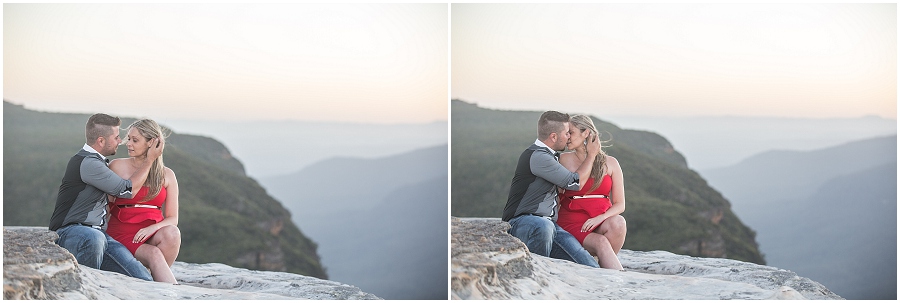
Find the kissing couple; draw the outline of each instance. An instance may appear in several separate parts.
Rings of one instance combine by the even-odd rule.
[[[607,155],[602,149],[598,131],[590,117],[585,115],[570,115],[554,111],[547,111],[540,116],[537,129],[537,140],[520,155],[502,217],[503,221],[509,222],[511,226],[509,233],[522,241],[532,253],[548,257],[567,260],[593,267],[624,270],[617,256],[624,244],[626,233],[626,221],[620,214],[625,211],[624,180],[622,170],[616,158]]]
[[[181,237],[178,227],[178,184],[173,171],[164,165],[162,156],[165,145],[165,137],[161,128],[154,120],[144,119],[136,121],[127,128],[125,142],[128,152],[128,158],[109,159],[123,142],[120,136],[121,119],[98,112],[90,117],[85,126],[86,143],[69,161],[63,176],[54,210],[48,228],[58,234],[57,244],[73,254],[78,263],[92,268],[120,273],[144,280],[178,284],[171,269],[180,249]]]

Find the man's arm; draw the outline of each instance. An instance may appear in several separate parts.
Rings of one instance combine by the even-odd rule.
[[[595,134],[593,135],[591,141],[587,148],[587,157],[578,167],[574,173],[570,171],[556,160],[550,153],[536,152],[532,155],[531,164],[532,173],[558,186],[568,190],[578,190],[582,189],[592,170],[594,160],[600,149],[600,143]]]
[[[80,168],[80,175],[82,181],[99,189],[104,192],[114,196],[125,198],[131,198],[136,190],[133,190],[131,181],[122,178],[109,169],[103,161],[97,158],[91,157],[85,157],[82,161]]]
[[[532,155],[530,161],[530,168],[532,173],[536,176],[546,180],[551,183],[565,189],[573,190],[578,189],[579,183],[580,183],[578,174],[567,169],[561,164],[550,154],[544,151],[535,151]]]
[[[91,157],[86,157],[81,166],[81,175],[82,181],[95,187],[111,195],[123,198],[132,198],[134,194],[138,192],[146,181],[152,162],[160,156],[164,147],[164,142],[160,142],[158,147],[155,143],[158,139],[153,139],[150,150],[148,152],[148,161],[136,169],[134,173],[127,179],[122,178],[116,174],[99,159]]]

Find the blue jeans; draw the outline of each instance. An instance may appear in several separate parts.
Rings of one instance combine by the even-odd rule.
[[[120,273],[143,280],[152,281],[152,277],[147,270],[131,253],[125,246],[112,238],[103,231],[83,225],[73,224],[61,228],[56,231],[59,236],[56,243],[74,255],[78,263],[92,268]]]
[[[599,268],[599,264],[582,246],[577,239],[554,222],[546,218],[532,215],[523,215],[510,220],[511,227],[509,233],[522,241],[532,253],[553,258],[566,260],[593,267]]]

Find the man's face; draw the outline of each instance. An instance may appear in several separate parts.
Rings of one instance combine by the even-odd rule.
[[[557,151],[563,151],[569,143],[570,139],[570,132],[569,134],[570,123],[566,122],[567,123],[563,123],[564,127],[561,131],[557,133],[557,140],[551,148]]]
[[[118,127],[110,126],[113,130],[113,133],[109,136],[103,138],[105,139],[101,148],[98,152],[105,156],[110,156],[115,155],[118,146],[121,142],[121,138],[119,136],[120,132]]]

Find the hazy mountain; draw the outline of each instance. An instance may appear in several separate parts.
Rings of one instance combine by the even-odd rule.
[[[787,151],[783,150],[764,152],[746,159],[735,165],[724,168],[701,171],[702,175],[709,181],[710,185],[719,190],[732,202],[732,207],[752,228],[756,215],[765,216],[767,212],[764,206],[775,204],[782,200],[805,198],[817,191],[823,183],[838,176],[866,170],[897,161],[896,135],[852,142],[825,149],[810,151]],[[766,196],[778,199],[759,199],[762,191]]]
[[[448,125],[446,121],[416,124],[371,124],[340,122],[266,121],[248,121],[242,122],[165,120],[160,122],[176,129],[183,133],[200,134],[213,137],[229,146],[233,154],[242,159],[246,167],[247,174],[257,179],[293,173],[311,164],[334,157],[348,157],[373,159],[395,155],[413,150],[447,143]]]
[[[758,250],[753,231],[748,228],[733,214],[727,201],[695,172],[687,168],[684,158],[665,138],[651,132],[626,130],[594,117],[595,124],[612,146],[605,149],[608,154],[617,158],[623,167],[625,179],[626,210],[623,215],[628,223],[628,234],[624,247],[633,250],[665,250],[686,255],[737,259],[761,264],[765,263]],[[537,120],[542,112],[489,110],[458,100],[452,100],[451,104],[452,134],[451,158],[452,186],[451,215],[463,217],[501,217],[518,156],[535,141]]]
[[[757,240],[770,265],[792,270],[820,282],[836,293],[848,299],[896,299],[897,267],[897,190],[896,135],[854,142],[826,149],[806,152],[768,152],[750,158],[732,167],[715,170],[704,174],[715,188],[719,188],[733,204],[735,211],[749,226],[757,231]]]
[[[752,155],[771,150],[787,150],[810,151],[853,141],[880,136],[895,135],[897,131],[897,120],[870,116],[855,118],[820,118],[735,117],[607,117],[612,122],[624,128],[651,130],[669,139],[688,158],[690,167],[701,171],[733,165]]]
[[[447,299],[447,221],[449,217],[447,210],[447,144],[388,157],[373,159],[335,158],[313,164],[293,174],[262,179],[261,183],[294,214],[294,221],[318,243],[323,263],[331,279],[353,285],[386,299]]]
[[[373,208],[396,188],[434,178],[447,175],[447,145],[440,145],[383,158],[370,159],[343,157],[333,158],[312,164],[292,174],[260,179],[261,184],[268,189],[269,193],[280,200],[294,214],[294,218],[301,221],[318,217],[324,213],[338,213],[348,210],[363,210]]]
[[[180,189],[179,200],[179,225],[182,235],[182,245],[178,260],[195,263],[222,263],[250,269],[291,272],[318,277],[326,277],[316,253],[316,244],[306,238],[290,219],[290,213],[277,201],[270,197],[258,183],[245,175],[239,161],[233,157],[223,145],[210,138],[172,133],[163,156],[165,164],[177,174]],[[84,144],[84,126],[90,115],[38,112],[4,101],[3,118],[4,161],[3,224],[10,226],[47,226],[55,204],[61,179],[68,161]],[[128,156],[123,144],[113,158]],[[123,117],[123,125],[128,126],[135,119]]]

